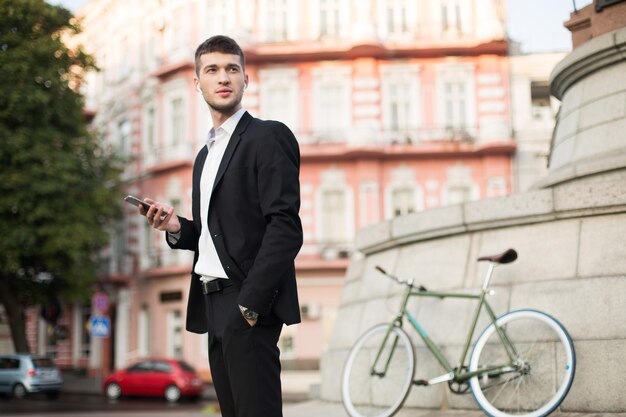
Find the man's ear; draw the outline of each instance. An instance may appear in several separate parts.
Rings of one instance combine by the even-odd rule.
[[[200,86],[199,85],[199,81],[197,77],[194,77],[194,84],[197,91],[197,92],[201,92]]]

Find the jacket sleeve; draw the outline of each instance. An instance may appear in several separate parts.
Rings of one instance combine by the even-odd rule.
[[[300,199],[299,174],[300,157],[297,140],[289,129],[283,124],[278,122],[263,139],[263,144],[257,147],[256,161],[258,194],[260,199],[260,206],[266,225],[265,231],[259,250],[243,284],[238,299],[238,303],[260,314],[269,314],[273,300],[286,277],[293,273],[295,258],[301,247],[303,239],[301,222],[299,217]]]
[[[179,221],[181,225],[180,237],[177,242],[173,243],[168,239],[167,231],[165,235],[165,239],[168,245],[173,249],[182,249],[187,250],[196,251],[198,247],[198,235],[195,227],[192,221],[182,217],[178,216]]]

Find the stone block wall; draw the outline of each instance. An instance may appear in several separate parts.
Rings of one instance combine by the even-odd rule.
[[[396,275],[410,278],[432,290],[472,291],[481,287],[488,263],[476,263],[477,256],[497,254],[509,248],[515,248],[520,256],[513,264],[497,266],[490,284],[496,293],[488,298],[497,314],[521,308],[537,309],[554,316],[566,327],[574,340],[578,361],[576,375],[571,391],[560,408],[564,411],[603,412],[626,412],[626,396],[622,395],[621,384],[626,366],[626,181],[596,181],[593,185],[572,183],[509,197],[485,200],[405,216],[362,230],[357,237],[357,245],[363,256],[353,261],[348,271],[330,348],[322,357],[322,399],[340,402],[340,376],[348,351],[359,335],[374,325],[391,319],[398,309],[400,286],[376,271],[373,267],[380,265]],[[469,300],[414,299],[408,305],[435,342],[443,346],[451,362],[458,361],[474,306]],[[429,408],[477,408],[471,396],[457,396],[449,392],[445,384],[428,387],[414,387],[405,406]],[[430,378],[445,372],[423,345],[416,332],[409,329],[417,354],[417,378]],[[483,316],[478,325],[479,332],[488,324]]]

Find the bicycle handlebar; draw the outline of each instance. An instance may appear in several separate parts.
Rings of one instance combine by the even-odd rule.
[[[405,279],[401,279],[396,276],[389,273],[380,266],[376,265],[375,268],[377,270],[388,277],[394,280],[400,284],[409,285],[407,286],[413,287],[413,281],[411,280]],[[420,285],[418,289],[420,290],[418,291],[424,292],[428,290],[425,287]]]

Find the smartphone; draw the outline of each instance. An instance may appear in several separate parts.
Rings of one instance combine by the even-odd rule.
[[[150,204],[146,203],[146,202],[135,197],[131,195],[128,195],[123,199],[127,202],[136,206],[143,206],[146,211],[150,209]],[[161,215],[166,216],[169,214],[165,211],[163,211]]]

